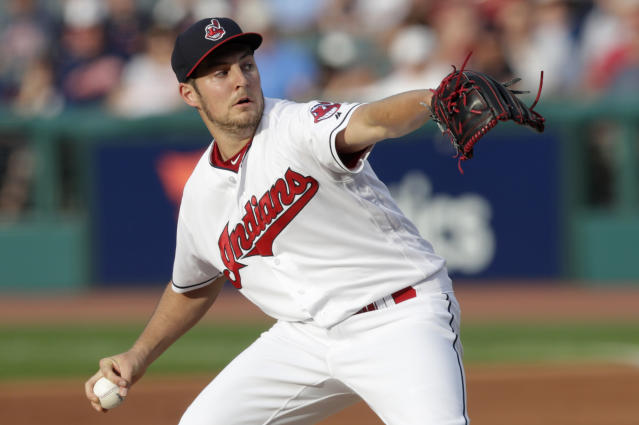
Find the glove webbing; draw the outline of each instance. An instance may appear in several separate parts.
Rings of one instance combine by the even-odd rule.
[[[441,83],[438,90],[434,93],[439,96],[445,104],[446,108],[449,113],[456,112],[460,112],[457,106],[457,100],[461,97],[465,106],[466,104],[466,92],[475,87],[460,87],[461,77],[466,65],[472,54],[472,50],[466,57],[458,74],[456,75],[457,69],[455,65],[452,65],[453,71]],[[470,159],[468,155],[473,146],[486,131],[496,125],[497,120],[493,119],[490,123],[476,133],[466,145],[460,148],[454,136],[450,130],[446,128],[446,133],[458,152],[453,158],[458,158],[458,169],[462,175],[463,171],[460,161]],[[443,91],[455,76],[457,77],[454,90],[446,97],[442,97]],[[470,113],[481,114],[480,111],[471,110]],[[439,121],[437,117],[433,115],[432,117],[435,121]],[[459,132],[463,131],[459,122]]]
[[[446,77],[440,85],[438,91],[434,91],[444,102],[449,113],[461,111],[457,107],[460,97],[465,107],[466,103],[466,93],[471,90],[479,88],[475,85],[469,86],[460,86],[461,78],[466,65],[472,55],[472,51],[469,52],[458,73],[455,65],[452,65],[454,71]],[[458,159],[458,169],[462,175],[464,173],[460,163],[471,158],[470,152],[471,152],[475,143],[491,129],[497,125],[498,120],[508,115],[506,111],[495,117],[477,131],[464,146],[460,147],[457,143],[452,133],[448,128],[446,131],[453,145],[457,150],[457,154],[453,157]],[[543,84],[543,71],[541,71],[540,82],[537,95],[533,103],[528,110],[536,116],[541,117],[534,109],[539,100]],[[447,97],[441,98],[444,89],[447,85],[457,75],[457,79],[454,90]],[[506,83],[502,83],[504,87],[508,87],[520,81],[520,78],[516,78]],[[529,93],[529,91],[522,91],[507,89],[514,94],[520,94]],[[481,111],[473,110],[469,110],[474,114],[481,114]],[[438,119],[433,113],[432,117],[436,122]],[[463,131],[459,122],[459,132]]]

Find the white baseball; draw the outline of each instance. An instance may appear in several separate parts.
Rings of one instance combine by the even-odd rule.
[[[125,399],[119,394],[119,387],[104,377],[102,377],[94,384],[93,391],[100,401],[101,406],[105,409],[112,409],[120,405]]]

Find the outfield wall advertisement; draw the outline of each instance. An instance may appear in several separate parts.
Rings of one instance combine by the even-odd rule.
[[[387,185],[401,208],[414,222],[422,234],[432,242],[437,252],[446,258],[450,272],[455,278],[500,279],[557,278],[561,272],[560,221],[558,143],[551,131],[540,135],[525,129],[505,126],[504,130],[497,129],[480,141],[474,159],[460,163],[465,174],[461,174],[448,141],[425,132],[404,139],[382,142],[375,147],[369,160],[379,176]],[[92,152],[93,176],[92,233],[93,281],[105,285],[145,285],[169,280],[174,252],[176,220],[182,186],[208,141],[194,139],[174,144],[140,140],[121,140],[97,145]]]

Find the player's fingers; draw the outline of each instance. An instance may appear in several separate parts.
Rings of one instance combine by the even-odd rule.
[[[99,400],[97,396],[95,395],[93,391],[93,387],[97,381],[102,375],[101,371],[99,371],[86,381],[84,386],[85,390],[85,394],[87,398],[91,401],[97,401]]]
[[[106,378],[120,387],[119,392],[120,396],[125,397],[127,396],[130,379],[130,372],[125,361],[122,366],[118,360],[112,356],[108,358],[105,358],[100,361],[100,369]]]
[[[128,381],[121,376],[120,367],[116,359],[112,357],[107,358],[100,359],[100,371],[105,378],[117,385],[121,387],[128,387]]]
[[[119,393],[122,397],[126,397],[129,388],[133,382],[133,373],[132,368],[129,362],[124,362],[120,364],[120,382],[117,383],[120,387]]]
[[[93,401],[90,403],[92,408],[98,412],[106,413],[109,410],[102,408],[102,407],[99,402],[93,402]]]
[[[85,382],[85,395],[90,402],[93,409],[99,412],[103,412],[106,410],[101,407],[98,397],[94,394],[93,388],[97,380],[101,377],[103,372],[99,371]]]

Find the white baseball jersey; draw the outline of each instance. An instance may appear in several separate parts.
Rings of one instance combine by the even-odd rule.
[[[400,211],[385,186],[377,177],[366,159],[370,150],[355,158],[352,164],[345,164],[336,151],[335,144],[336,135],[345,128],[358,104],[315,102],[301,104],[277,99],[266,99],[264,114],[252,141],[233,158],[222,162],[214,140],[199,161],[185,187],[178,220],[177,243],[173,275],[173,290],[184,292],[205,286],[224,273],[233,285],[267,314],[277,319],[295,322],[313,322],[322,327],[333,326],[372,302],[408,286],[424,281],[444,268],[445,262],[419,234],[416,228]]]

